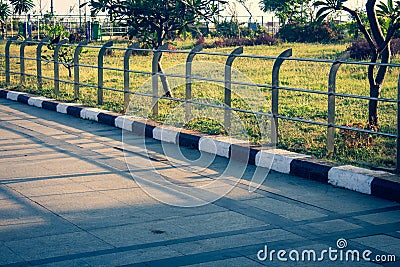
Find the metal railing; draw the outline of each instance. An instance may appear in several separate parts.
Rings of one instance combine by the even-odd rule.
[[[166,45],[157,50],[145,49],[139,49],[137,43],[126,48],[118,47],[113,47],[113,42],[109,41],[101,46],[88,45],[87,41],[77,44],[68,44],[64,41],[57,44],[54,50],[54,60],[44,60],[41,55],[43,46],[48,43],[48,39],[37,41],[27,40],[21,41],[11,37],[6,43],[5,48],[5,69],[4,69],[6,85],[11,86],[11,75],[19,75],[21,85],[25,85],[25,77],[30,76],[36,78],[38,88],[42,88],[44,79],[54,82],[54,94],[60,94],[60,83],[73,84],[75,100],[79,98],[81,87],[97,88],[97,103],[102,106],[104,91],[112,91],[124,94],[124,110],[127,109],[131,95],[138,95],[151,98],[153,106],[152,110],[153,116],[158,116],[159,100],[166,99],[185,103],[186,118],[190,118],[191,104],[210,106],[224,110],[224,128],[230,128],[231,111],[247,113],[271,118],[275,124],[271,138],[272,144],[278,144],[279,120],[284,120],[326,127],[327,138],[326,147],[328,153],[334,153],[335,135],[335,130],[347,130],[387,137],[396,139],[396,173],[400,173],[400,74],[398,78],[397,91],[397,99],[383,98],[377,98],[366,96],[336,92],[336,81],[339,68],[344,64],[362,66],[368,66],[373,65],[400,68],[400,64],[388,64],[348,61],[348,54],[344,54],[335,60],[324,59],[296,58],[292,57],[292,49],[288,49],[277,56],[267,56],[243,54],[243,47],[235,48],[231,53],[211,52],[203,52],[201,46],[196,46],[191,51],[177,50],[168,50]],[[337,117],[335,110],[337,97],[367,100],[397,104],[397,134],[339,125],[335,123]],[[279,77],[281,66],[285,61],[308,62],[331,64],[328,80],[327,91],[281,86]],[[280,91],[291,91],[326,96],[328,111],[327,122],[318,121],[287,116],[279,114]],[[231,90],[231,85],[243,85],[271,89],[272,112],[258,112],[232,107]],[[233,81],[231,74],[233,62],[238,58],[246,58],[274,60],[272,71],[272,84]],[[226,57],[224,76],[224,80],[192,75],[192,63],[196,55],[202,55]],[[192,99],[192,80],[220,83],[224,84],[224,105],[219,105],[198,102]],[[163,73],[159,71],[158,63],[162,53],[187,54],[185,75]],[[182,78],[186,80],[185,98],[168,97],[159,93],[158,80],[161,76]],[[71,46],[75,47],[73,68],[74,72],[73,81],[60,80],[59,67],[58,53],[62,46]],[[134,51],[152,53],[152,71],[139,71],[130,68],[129,60]],[[133,89],[130,84],[130,74],[140,74],[152,76],[152,94],[138,92]],[[108,49],[119,50],[124,52],[123,60],[124,64],[123,68],[104,67],[103,63],[104,55]],[[115,88],[108,88],[104,86],[103,75],[104,70],[118,71],[123,72],[123,90]],[[83,48],[99,49],[96,65],[84,64],[79,63],[79,55]],[[97,69],[97,84],[80,83],[80,67]],[[53,77],[42,77],[42,62],[53,63],[54,67]],[[25,48],[27,44],[36,45],[36,58],[25,58]],[[25,60],[36,61],[36,74],[27,74],[25,68]],[[11,58],[20,59],[20,71],[10,71],[10,62]],[[10,47],[13,43],[20,46],[19,55],[15,56],[10,55]]]

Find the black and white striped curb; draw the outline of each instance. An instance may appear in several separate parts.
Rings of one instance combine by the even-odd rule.
[[[220,136],[210,136],[187,130],[165,126],[139,118],[127,116],[95,108],[86,107],[75,103],[63,103],[44,97],[36,96],[25,93],[2,89],[0,93],[0,97],[37,107],[70,115],[80,118],[94,121],[116,127],[165,142],[173,143],[211,153],[223,157],[241,160],[241,155],[249,164],[261,167],[270,167],[274,171],[314,180],[366,194],[400,202],[400,177],[387,172],[370,170],[348,165],[342,165],[315,159],[309,156],[278,149],[264,149],[239,140]]]

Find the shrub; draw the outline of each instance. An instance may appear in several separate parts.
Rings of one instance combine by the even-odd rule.
[[[347,149],[358,148],[365,148],[370,147],[373,143],[373,138],[371,134],[363,132],[359,132],[351,130],[345,129],[340,129],[339,134],[344,144]],[[361,129],[363,130],[378,131],[377,127],[375,126],[371,126],[367,124],[363,124],[362,122],[354,122],[343,126],[344,126],[352,128]]]
[[[400,53],[400,38],[396,38],[391,41],[391,51],[393,55],[399,55]]]
[[[301,41],[301,37],[303,34],[302,29],[300,26],[300,25],[294,23],[292,24],[287,24],[282,26],[279,30],[277,34],[278,37],[285,41],[290,42],[299,42]]]
[[[254,41],[254,44],[257,45],[270,45],[268,46],[277,45],[279,42],[280,41],[276,38],[266,33],[258,35]]]
[[[220,38],[216,39],[213,43],[205,43],[204,37],[197,40],[196,44],[204,44],[205,49],[206,48],[226,47],[237,46],[246,46],[263,45],[267,45],[271,46],[280,43],[280,40],[276,38],[265,33],[253,38]]]
[[[370,58],[371,58],[372,52],[372,51],[368,43],[365,39],[361,40],[358,40],[353,42],[347,49],[350,53],[350,58],[358,60],[364,60]]]
[[[287,24],[281,27],[278,33],[277,32],[278,37],[285,41],[291,42],[314,43],[312,42],[327,43],[337,41],[343,39],[343,34],[332,25],[325,23],[320,24],[318,23],[312,23],[305,25],[295,23]]]
[[[205,40],[205,39],[203,35],[199,35],[198,38],[197,42],[196,40],[196,45],[198,45],[203,44],[204,46]]]
[[[369,45],[367,41],[364,39],[360,40],[358,40],[353,42],[347,49],[350,53],[350,58],[358,60],[363,60],[370,59],[372,55],[372,50]],[[395,55],[400,54],[400,39],[396,38],[391,41],[391,51],[393,55]]]
[[[221,22],[216,24],[215,26],[216,30],[216,33],[218,37],[227,37],[234,38],[239,36],[239,30],[240,32],[239,26],[240,26],[238,22],[225,20]]]

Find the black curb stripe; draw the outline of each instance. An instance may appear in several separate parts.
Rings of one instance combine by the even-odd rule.
[[[80,114],[82,109],[83,109],[82,107],[72,106],[68,106],[67,109],[67,114],[70,115],[74,116],[75,117],[80,118]]]
[[[17,98],[17,101],[21,103],[28,104],[28,100],[31,98],[28,96],[23,94],[19,94]]]
[[[115,126],[115,120],[118,118],[116,117],[118,116],[105,113],[99,113],[97,117],[98,117],[98,122],[101,123],[112,126]]]
[[[156,126],[154,125],[150,125],[144,122],[138,121],[134,121],[132,125],[132,132],[140,136],[144,136],[146,137],[153,138],[153,131]]]
[[[375,196],[395,201],[400,202],[400,183],[398,182],[393,181],[385,179],[383,179],[375,177],[372,182],[371,185],[371,193],[374,197]]]
[[[199,148],[199,142],[201,137],[196,135],[179,132],[178,135],[178,144],[185,147],[197,149]]]
[[[58,103],[49,101],[43,101],[42,104],[42,108],[48,110],[53,111],[57,111],[57,107]]]
[[[146,124],[141,122],[135,121],[134,121],[132,125],[132,132],[137,135],[141,136],[145,136],[146,130],[145,131],[146,127]]]
[[[293,159],[290,165],[290,174],[296,176],[325,183],[328,183],[328,174],[329,170],[333,167],[339,166],[338,164],[327,162],[319,161],[312,159]]]
[[[253,148],[252,148],[246,144],[231,144],[229,147],[229,158],[234,160],[237,161],[246,163],[251,165],[255,165],[255,161],[256,155],[259,151]]]
[[[8,91],[4,90],[0,90],[0,98],[7,98],[7,95]]]
[[[146,124],[145,125],[145,136],[148,137],[152,138],[154,137],[153,134],[153,130],[157,127],[152,125]]]

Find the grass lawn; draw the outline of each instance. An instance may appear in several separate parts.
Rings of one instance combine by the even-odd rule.
[[[320,158],[364,166],[381,166],[391,168],[395,167],[396,141],[392,138],[364,135],[353,136],[337,130],[335,154],[329,156],[326,151],[326,128],[288,121],[280,120],[279,137],[279,147],[293,151],[310,154]],[[310,62],[286,61],[282,66],[280,76],[280,85],[327,92],[328,76],[331,64]],[[279,98],[279,115],[300,118],[327,123],[327,96],[307,93],[281,90]],[[293,57],[304,58],[335,59],[345,50],[348,44],[303,44],[291,43],[274,46],[264,46],[244,47],[244,54],[276,56],[288,48],[293,48]],[[337,76],[337,92],[369,96],[369,91],[366,67],[353,65],[342,65]],[[234,63],[233,68],[242,73],[242,79],[260,84],[271,84],[271,74],[274,61],[269,59],[237,58]],[[366,124],[368,112],[368,101],[348,98],[337,97],[336,116],[336,124],[343,125],[357,123]],[[73,86],[61,83],[61,95],[55,96],[53,92],[53,81],[45,81],[42,91],[38,92],[35,78],[27,78],[26,87],[19,87],[20,90],[68,101],[73,101]],[[379,108],[380,122],[379,131],[396,134],[397,116],[397,105],[381,103]],[[193,98],[209,98],[224,102],[223,85],[198,82],[193,85]],[[178,125],[212,134],[225,134],[223,126],[212,120],[194,120],[189,122],[179,119]],[[400,68],[390,68],[380,97],[397,99],[397,83],[400,72]],[[162,64],[166,73],[183,71],[187,54],[163,54]],[[102,108],[119,112],[123,112],[123,93],[105,90]],[[162,99],[160,103],[159,116],[152,119],[163,122],[171,118],[171,114],[181,110],[179,103]],[[104,87],[123,90],[123,71],[105,70]],[[130,73],[130,86],[132,91],[151,92],[148,81],[149,75]],[[133,55],[130,60],[130,70],[151,72],[151,56]],[[81,87],[79,102],[92,106],[97,106],[97,88]],[[258,99],[256,111],[271,111],[271,90],[264,87],[256,88],[265,99]],[[205,55],[196,55],[195,62],[213,62],[215,68],[222,67],[216,77],[222,78],[223,67],[226,57]],[[244,126],[252,142],[263,142],[258,135],[252,116],[240,114],[241,119],[246,118]],[[113,50],[113,55],[105,57],[104,66],[123,69],[123,50]],[[97,85],[97,69],[81,67],[81,83]],[[96,65],[98,49],[88,48],[80,62],[84,64]],[[233,108],[246,108],[246,104],[242,100],[243,96],[233,96]],[[149,99],[135,97],[134,100],[138,102],[138,114],[145,109]],[[174,97],[185,98],[185,87],[181,85],[173,89]],[[43,64],[43,74],[47,77],[53,77],[53,64]],[[27,60],[26,65],[27,73],[36,74],[36,62]],[[34,58],[35,54],[35,46],[26,46],[26,56]],[[60,68],[61,79],[72,81],[65,67]],[[221,48],[219,49],[207,49],[203,51],[230,53],[234,48]],[[18,59],[11,59],[11,71],[19,71]],[[11,45],[11,55],[18,55],[19,46]],[[19,75],[14,75],[11,82],[15,86],[19,86]],[[394,58],[393,63],[400,63],[400,58]],[[184,45],[177,43],[178,50]],[[1,61],[3,70],[5,60]],[[194,113],[202,111],[195,108]],[[4,43],[0,48],[4,52]],[[127,46],[122,43],[115,46]]]

